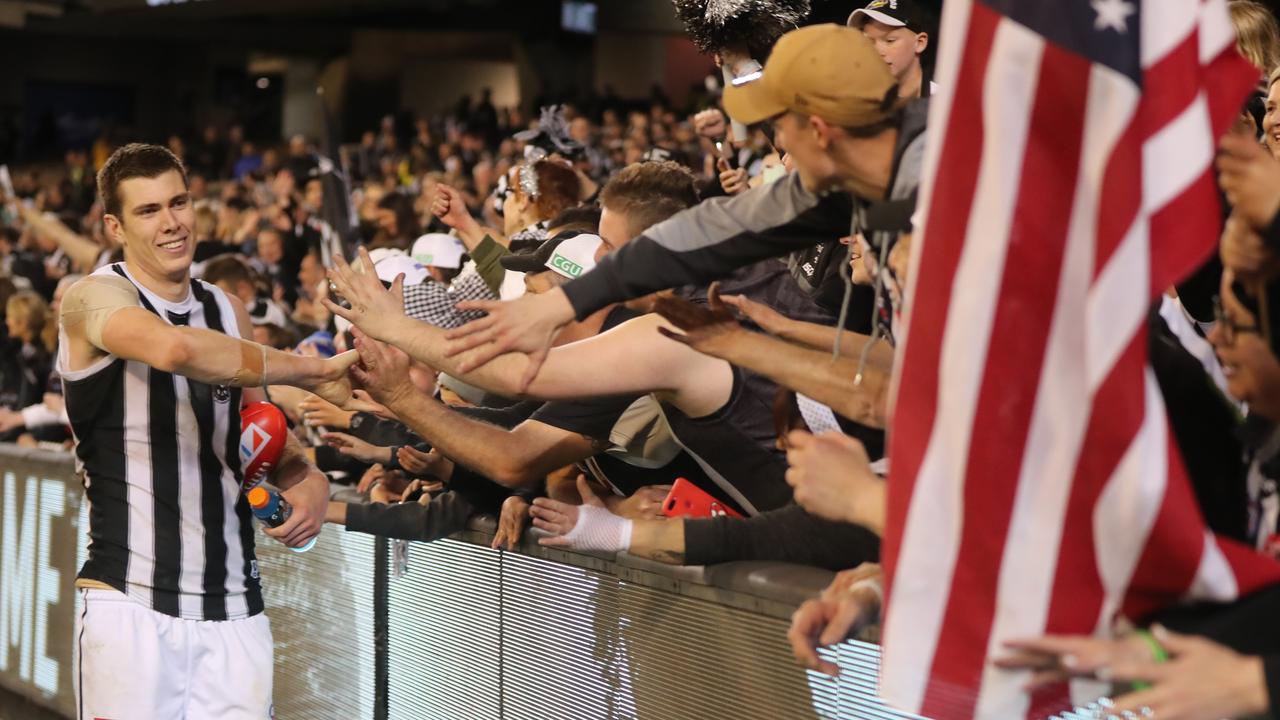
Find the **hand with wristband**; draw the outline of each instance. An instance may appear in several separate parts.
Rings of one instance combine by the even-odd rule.
[[[1029,689],[1074,678],[1086,678],[1113,682],[1117,695],[1106,710],[1113,716],[1183,720],[1247,717],[1265,713],[1270,708],[1262,660],[1258,657],[1241,655],[1220,644],[1204,638],[1178,634],[1157,625],[1150,630],[1138,630],[1118,639],[1077,636],[1049,636],[1028,640],[1015,640],[1004,644],[1014,654],[995,660],[997,666],[1009,671],[1032,671]]]
[[[630,547],[633,521],[613,514],[606,508],[604,503],[591,489],[583,474],[577,477],[577,488],[583,501],[583,505],[574,505],[543,497],[535,498],[531,511],[534,526],[553,535],[539,540],[540,545],[589,551],[612,552],[627,551]]]

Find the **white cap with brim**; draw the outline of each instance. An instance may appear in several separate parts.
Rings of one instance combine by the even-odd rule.
[[[369,251],[370,258],[375,266],[390,257],[405,255],[404,251],[397,248],[381,247]]]
[[[375,262],[375,271],[379,279],[388,283],[393,282],[398,274],[404,273],[405,277],[404,282],[406,286],[422,283],[428,276],[427,269],[422,265],[409,256],[401,254],[388,257],[379,262]]]
[[[567,239],[557,245],[545,263],[545,267],[565,277],[572,279],[578,277],[594,268],[596,264],[595,253],[602,243],[602,239],[598,235],[583,233]]]
[[[462,257],[465,252],[465,248],[460,240],[451,235],[444,233],[427,233],[418,238],[413,245],[411,253],[413,260],[425,266],[433,266],[448,269],[456,269],[461,267]]]
[[[428,275],[426,268],[398,249],[388,248],[380,248],[369,252],[370,258],[373,262],[375,273],[380,280],[387,283],[393,282],[396,276],[401,273],[405,274],[404,284],[408,286],[418,284],[424,281]],[[362,258],[357,257],[351,264],[352,271],[361,275],[364,271]]]
[[[906,23],[885,13],[875,10],[871,10],[864,8],[860,8],[853,11],[847,20],[846,25],[853,27],[860,27],[865,20],[859,18],[860,14],[868,19],[874,20],[888,26],[895,27],[905,27]]]

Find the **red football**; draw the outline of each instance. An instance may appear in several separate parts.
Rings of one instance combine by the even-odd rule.
[[[285,446],[288,432],[287,422],[282,412],[273,404],[266,402],[256,402],[245,405],[241,411],[242,432],[240,437],[239,452],[242,471],[242,490],[246,492],[264,481],[273,473],[279,462]]]

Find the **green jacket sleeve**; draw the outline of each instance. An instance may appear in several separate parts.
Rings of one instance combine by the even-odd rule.
[[[492,292],[497,296],[506,271],[499,263],[499,259],[510,252],[506,247],[498,243],[490,236],[486,234],[483,240],[470,254],[476,265],[477,272]]]

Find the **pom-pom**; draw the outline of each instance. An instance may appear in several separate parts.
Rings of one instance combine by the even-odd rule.
[[[552,105],[542,107],[537,128],[519,132],[514,135],[514,139],[527,142],[526,161],[535,162],[551,154],[559,154],[567,158],[575,158],[583,152],[583,147],[569,136],[569,123],[565,118],[563,105]],[[531,148],[537,151],[530,154]]]
[[[743,47],[756,52],[772,46],[780,36],[797,27],[810,11],[810,0],[673,0],[677,14],[690,38],[702,52],[716,52],[729,47]]]

